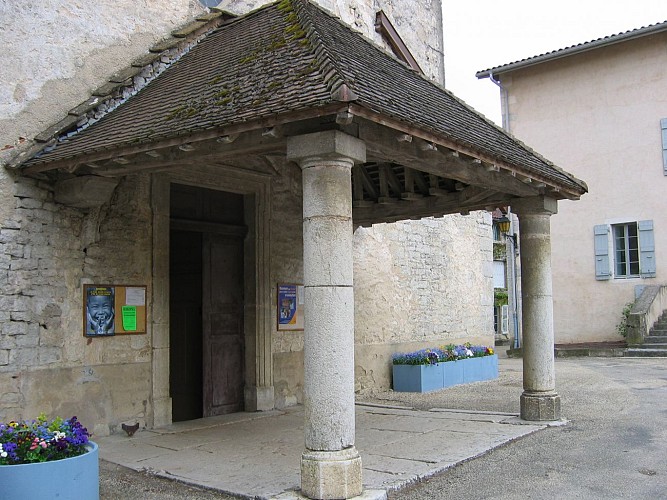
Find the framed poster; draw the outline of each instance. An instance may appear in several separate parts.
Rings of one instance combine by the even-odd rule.
[[[295,331],[304,329],[304,289],[303,285],[297,284],[278,284],[277,305],[277,314],[278,322],[277,327],[278,331]]]
[[[146,334],[146,286],[110,285],[83,285],[83,334],[87,337],[98,337],[128,334]]]

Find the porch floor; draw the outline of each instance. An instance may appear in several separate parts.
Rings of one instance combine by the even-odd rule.
[[[303,429],[304,413],[302,405],[284,410],[253,413],[241,413],[177,423],[162,428],[139,431],[131,438],[124,433],[96,439],[102,459],[140,471],[148,471],[160,476],[249,498],[299,498],[300,472],[300,459],[304,446]],[[384,498],[384,491],[397,489],[446,469],[456,464],[481,455],[503,444],[546,427],[546,425],[526,424],[514,414],[441,409],[420,410],[404,407],[365,404],[356,405],[356,446],[362,456],[364,488],[370,498]]]

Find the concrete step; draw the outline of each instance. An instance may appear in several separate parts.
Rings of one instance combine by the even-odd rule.
[[[655,335],[651,333],[644,338],[645,342],[667,344],[667,335]]]
[[[625,352],[625,357],[667,357],[667,349],[652,349],[632,348],[628,348]]]
[[[647,337],[642,345],[634,345],[630,348],[643,349],[654,349],[663,350],[667,351],[667,345],[662,343],[656,343],[651,340],[650,337]]]

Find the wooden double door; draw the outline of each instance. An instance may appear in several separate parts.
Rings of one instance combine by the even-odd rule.
[[[172,419],[179,421],[242,411],[244,398],[244,337],[243,320],[244,256],[243,245],[245,230],[242,226],[198,222],[174,218],[170,235],[170,394],[172,398]]]

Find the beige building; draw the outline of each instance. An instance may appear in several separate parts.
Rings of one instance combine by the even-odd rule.
[[[561,416],[553,369],[549,226],[560,199],[577,199],[587,191],[584,183],[549,164],[433,82],[442,80],[442,28],[439,1],[414,9],[413,3],[285,0],[261,6],[232,1],[210,11],[193,1],[150,2],[140,10],[134,2],[102,1],[89,8],[54,0],[36,12],[3,3],[1,15],[15,20],[13,31],[5,33],[2,121],[3,153],[1,222],[0,371],[0,419],[30,417],[40,412],[79,416],[98,436],[116,432],[122,423],[140,421],[142,428],[235,411],[258,411],[304,403],[306,417],[301,489],[312,498],[345,498],[361,493],[360,458],[354,447],[354,390],[390,386],[391,353],[453,342],[493,343],[493,254],[490,209],[511,204],[521,220],[523,324],[526,366],[521,411],[527,420],[555,420]]]
[[[665,260],[667,256],[667,225],[660,214],[667,207],[661,185],[667,180],[667,53],[664,49],[667,38],[667,22],[592,41],[479,72],[478,78],[488,77],[499,83],[504,125],[511,133],[561,166],[587,181],[590,193],[578,203],[564,202],[559,207],[559,216],[553,220],[553,260],[554,314],[556,343],[568,343],[622,340],[616,329],[625,305],[634,301],[643,286],[665,284]]]

